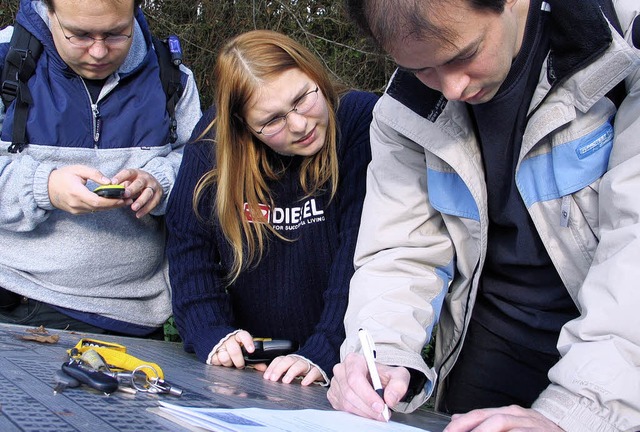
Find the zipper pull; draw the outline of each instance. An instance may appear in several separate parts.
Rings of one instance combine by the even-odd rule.
[[[101,121],[101,117],[97,104],[92,104],[93,124],[93,138],[95,143],[99,143],[98,142],[100,138],[102,122]]]
[[[561,219],[560,223],[561,227],[568,227],[569,223],[571,203],[571,200],[570,195],[567,195],[562,197],[561,215]]]

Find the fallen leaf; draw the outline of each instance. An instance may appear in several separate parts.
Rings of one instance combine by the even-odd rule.
[[[31,329],[26,329],[25,331],[29,333],[40,334],[46,335],[48,332],[46,328],[43,325],[39,326],[39,327]]]
[[[53,344],[58,342],[59,340],[59,336],[57,335],[24,335],[20,337],[22,340],[33,341],[44,343],[49,343]]]

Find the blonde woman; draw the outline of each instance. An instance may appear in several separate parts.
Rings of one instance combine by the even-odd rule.
[[[292,340],[300,347],[295,352],[255,366],[267,380],[289,383],[301,376],[301,385],[330,381],[333,366],[339,361],[339,347],[344,338],[343,320],[353,268],[352,261],[365,191],[365,171],[370,160],[369,125],[376,95],[339,89],[329,77],[321,62],[311,52],[287,36],[271,31],[252,31],[230,39],[220,52],[215,69],[215,109],[206,113],[193,133],[197,141],[185,148],[182,165],[170,199],[167,217],[169,232],[168,252],[173,299],[174,315],[185,348],[210,365],[243,368],[246,364],[242,348],[252,354],[256,337]]]

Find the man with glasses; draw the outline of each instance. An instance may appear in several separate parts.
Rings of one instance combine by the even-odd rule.
[[[179,72],[182,94],[175,108],[176,129],[174,138],[153,40],[138,0],[22,0],[16,21],[44,46],[27,85],[31,96],[25,130],[26,147],[10,151],[13,129],[19,127],[15,101],[0,109],[0,281],[0,322],[147,337],[162,336],[163,324],[172,312],[164,252],[164,217],[167,197],[172,188],[181,159],[183,147],[201,114],[198,93],[191,71],[181,64]],[[9,52],[13,26],[0,31],[0,69]],[[105,197],[93,192],[98,186],[116,186],[117,197]]]

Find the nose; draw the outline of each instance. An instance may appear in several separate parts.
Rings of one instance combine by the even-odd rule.
[[[89,48],[89,53],[93,58],[100,59],[105,57],[108,53],[108,49],[104,41],[102,40],[96,40]]]
[[[301,114],[296,111],[291,111],[287,117],[287,126],[291,132],[301,132],[299,131],[306,132],[307,119],[305,115]]]
[[[465,90],[469,84],[470,79],[465,73],[457,73],[449,71],[443,71],[440,75],[441,91],[446,98],[451,101],[462,99]]]
[[[442,92],[445,97],[450,101],[462,99],[465,89],[469,86],[470,79],[468,75],[464,73],[455,71],[448,68],[436,69],[431,71],[427,74],[416,73],[416,75],[424,84],[433,89]]]

